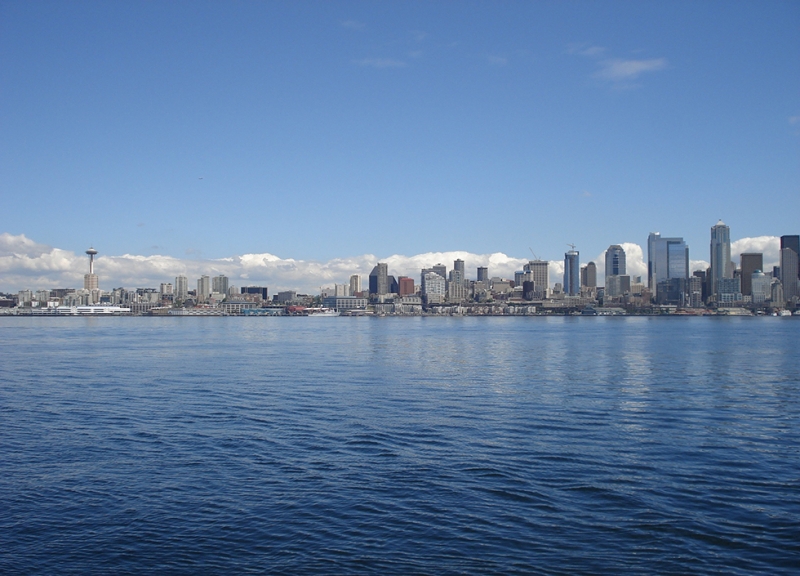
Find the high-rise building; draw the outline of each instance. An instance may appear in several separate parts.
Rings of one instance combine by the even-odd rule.
[[[546,297],[549,286],[549,264],[547,261],[539,260],[532,260],[523,266],[523,270],[532,273],[534,285],[534,299],[542,299]]]
[[[795,251],[800,256],[800,235],[785,235],[780,237],[780,249],[782,250],[786,248],[789,248]]]
[[[579,252],[573,249],[565,253],[563,283],[565,294],[572,296],[580,294],[580,275]]]
[[[405,276],[400,276],[398,280],[398,287],[399,291],[398,293],[400,296],[413,295],[415,292],[414,280],[412,278]]]
[[[422,280],[421,291],[428,303],[441,303],[443,300],[446,293],[446,282],[444,278],[437,273],[430,270],[422,274]]]
[[[221,274],[212,279],[212,293],[227,294],[228,292],[228,287],[229,281],[227,277]]]
[[[268,300],[268,287],[254,286],[245,286],[240,289],[240,294],[246,294],[260,296],[263,302]]]
[[[752,276],[754,272],[763,270],[763,253],[743,253],[740,255],[741,275],[741,291],[744,296],[752,296],[752,286],[751,284]]]
[[[162,297],[167,296],[172,296],[174,292],[174,286],[170,283],[161,283],[159,291]]]
[[[460,272],[462,279],[466,279],[465,268],[465,262],[461,259],[456,259],[454,262],[454,270],[456,270]]]
[[[182,301],[188,299],[188,281],[187,277],[183,275],[180,275],[175,278],[175,299]]]
[[[648,238],[648,287],[653,295],[657,296],[658,287],[659,283],[675,278],[687,280],[683,285],[687,285],[689,274],[689,249],[681,237],[663,237],[658,233],[651,233]],[[672,287],[680,286],[680,282]]]
[[[630,277],[626,275],[626,255],[624,249],[619,245],[611,245],[607,250],[605,254],[605,291],[604,293],[606,297],[618,297],[630,291]]]
[[[597,270],[596,265],[592,260],[585,266],[581,267],[581,286],[588,288],[596,288],[597,284]]]
[[[488,267],[478,267],[477,270],[477,281],[482,282],[488,282],[489,278],[488,271]]]
[[[384,295],[389,292],[388,265],[386,263],[378,263],[373,269],[369,276],[369,294]]]
[[[349,284],[334,284],[334,298],[350,297],[349,290],[350,289]]]
[[[606,250],[605,257],[605,277],[626,275],[626,255],[624,249],[619,245],[612,245]]]
[[[791,249],[797,256],[797,262],[794,267],[798,274],[798,281],[800,281],[800,235],[785,235],[780,237],[781,259],[781,269],[784,265],[783,262],[785,257],[790,266],[788,254],[784,257],[784,249]],[[787,281],[791,284],[793,284],[789,278],[790,275],[781,272],[781,280],[783,284],[784,296],[788,301],[793,296],[798,294],[798,287],[795,286],[794,291],[791,296],[786,287]]]
[[[771,292],[770,290],[772,278],[763,273],[761,270],[756,270],[751,275],[750,281],[752,302],[754,304],[762,304],[770,298]]]
[[[733,265],[731,261],[730,228],[719,219],[718,223],[711,228],[710,259],[711,274],[710,283],[710,293],[713,298],[719,293],[719,286],[720,280],[733,278]]]
[[[798,258],[797,253],[791,248],[787,247],[780,250],[780,277],[783,288],[783,296],[786,301],[790,301],[796,296],[798,296]]]
[[[199,279],[197,281],[197,288],[196,297],[198,302],[204,302],[208,299],[211,294],[211,285],[210,276],[204,275]]]
[[[446,266],[441,264],[436,264],[436,265],[432,267],[432,271],[438,274],[443,278],[446,279],[447,277],[447,273]]]
[[[89,268],[89,273],[84,275],[84,289],[91,291],[99,289],[99,283],[98,276],[94,273],[93,266],[93,261],[94,257],[98,252],[94,248],[90,247],[86,252],[90,259]]]
[[[362,288],[361,277],[360,275],[350,275],[350,296],[355,296],[362,292]]]

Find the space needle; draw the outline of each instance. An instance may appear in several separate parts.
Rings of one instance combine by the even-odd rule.
[[[94,257],[98,252],[91,246],[85,253],[89,256],[90,260],[89,269],[89,273],[84,276],[84,289],[89,291],[96,290],[99,288],[98,276],[94,274],[93,263]]]

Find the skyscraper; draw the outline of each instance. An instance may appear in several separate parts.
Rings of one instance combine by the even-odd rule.
[[[399,292],[397,293],[401,296],[409,295],[413,295],[415,292],[414,280],[412,278],[404,276],[400,276],[398,279],[398,286]]]
[[[624,249],[619,245],[611,245],[607,250],[605,254],[605,277],[626,275],[626,255]]]
[[[798,255],[792,248],[786,247],[780,251],[780,263],[781,282],[783,286],[783,296],[786,301],[790,301],[796,296],[798,296]]]
[[[582,287],[591,288],[596,288],[597,284],[597,270],[596,265],[592,260],[587,265],[581,268],[581,283]]]
[[[564,292],[568,295],[574,296],[580,293],[580,275],[579,252],[573,249],[565,253],[563,281],[564,279]]]
[[[488,269],[488,267],[478,267],[477,270],[477,281],[481,282],[485,282],[489,280]]]
[[[175,278],[175,296],[176,300],[182,301],[188,299],[188,281],[187,277],[183,275],[180,275]]]
[[[454,270],[459,271],[462,279],[466,279],[465,270],[465,262],[461,259],[456,259],[454,262]]]
[[[710,286],[710,293],[713,297],[718,295],[720,280],[733,278],[733,266],[731,261],[730,228],[720,220],[711,229],[710,258],[711,271]]]
[[[741,269],[741,291],[744,296],[752,296],[752,276],[754,272],[763,270],[763,253],[742,253],[740,257]]]
[[[389,290],[388,267],[387,263],[378,263],[373,269],[369,276],[369,294],[383,295],[387,294]]]
[[[657,296],[659,283],[672,279],[683,279],[688,281],[689,273],[689,250],[683,239],[679,237],[661,237],[659,233],[651,233],[648,238],[648,287],[653,295]]]
[[[800,281],[800,235],[785,235],[780,237],[781,259],[781,280],[783,284],[784,296],[788,301],[792,296],[799,295],[798,292],[797,282]],[[791,258],[789,254],[783,255],[786,249],[791,250],[797,256],[797,261],[793,266],[797,277],[793,283],[790,277],[791,273],[784,273],[784,259],[789,267],[792,267]],[[794,291],[787,291],[786,284],[788,283],[794,285]]]
[[[212,279],[212,292],[227,295],[229,282],[228,278],[221,274]]]
[[[211,294],[211,287],[210,276],[204,275],[199,279],[197,281],[197,290],[196,297],[198,303],[205,302]]]
[[[350,296],[355,296],[362,291],[361,279],[360,275],[350,275]]]
[[[547,261],[539,260],[532,260],[523,266],[523,270],[526,272],[531,272],[535,286],[534,287],[534,299],[542,299],[546,297],[549,286],[549,264]]]

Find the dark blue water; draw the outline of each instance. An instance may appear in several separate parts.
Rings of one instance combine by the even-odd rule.
[[[0,318],[0,572],[9,574],[238,573],[336,574],[643,573],[798,573],[800,553],[800,321],[775,318]]]

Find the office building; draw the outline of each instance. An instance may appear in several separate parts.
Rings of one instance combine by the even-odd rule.
[[[564,293],[570,296],[574,296],[580,294],[580,275],[579,252],[573,249],[565,253],[563,281]]]
[[[245,286],[240,289],[240,294],[255,295],[260,297],[262,301],[268,301],[268,287],[254,286]]]
[[[477,281],[482,282],[488,282],[489,278],[488,271],[488,267],[478,267],[477,270]]]
[[[334,298],[340,298],[348,297],[351,295],[349,294],[350,288],[349,284],[334,284]]]
[[[624,249],[619,245],[612,245],[606,250],[605,257],[605,277],[626,275],[626,255]]]
[[[199,279],[197,281],[197,290],[196,294],[197,302],[200,303],[204,302],[208,299],[211,294],[211,281],[209,276],[204,275]]]
[[[741,291],[744,296],[752,296],[751,280],[754,272],[763,270],[763,253],[743,253],[740,255],[741,275]]]
[[[711,229],[710,256],[710,266],[711,270],[710,283],[710,293],[712,298],[719,294],[720,289],[719,286],[720,280],[733,278],[733,265],[731,261],[730,232],[730,228],[720,220]]]
[[[464,261],[460,259],[456,259],[454,262],[454,270],[460,272],[461,277],[462,279],[466,279],[465,270],[465,263]]]
[[[223,275],[218,275],[212,279],[212,292],[227,295],[228,289],[229,281],[227,277]]]
[[[792,250],[796,256],[797,261],[793,267],[797,273],[797,282],[791,282],[791,274],[781,271],[780,277],[783,285],[784,296],[788,301],[794,296],[799,295],[800,289],[798,282],[800,282],[800,235],[785,235],[780,237],[781,259],[781,269],[784,269],[784,260],[787,266],[792,267],[791,259],[789,254],[783,251],[787,249]],[[787,290],[787,283],[791,285],[792,295]]]
[[[586,266],[581,267],[581,286],[587,288],[597,288],[597,270],[596,265],[592,260]]]
[[[523,266],[523,270],[527,272],[531,272],[534,284],[534,299],[544,299],[547,295],[547,291],[549,287],[549,264],[547,261],[539,260],[532,260]]]
[[[750,283],[752,303],[755,304],[763,304],[771,297],[771,288],[772,278],[763,273],[761,270],[756,270],[751,275]]]
[[[437,264],[431,268],[432,271],[440,275],[443,279],[447,279],[447,273],[446,266],[441,264]]]
[[[798,255],[792,248],[787,247],[780,250],[780,277],[783,289],[783,296],[786,301],[791,301],[794,297],[798,296]]]
[[[176,300],[183,301],[188,298],[188,281],[187,277],[183,275],[180,275],[175,278],[175,289],[174,291]]]
[[[411,295],[415,293],[414,279],[406,276],[401,276],[398,280],[398,294],[401,296]]]
[[[689,274],[689,249],[681,237],[661,237],[660,233],[651,233],[648,238],[648,288],[656,297],[659,283],[675,278],[688,280]],[[680,283],[671,286],[673,292]]]
[[[385,263],[378,263],[373,269],[369,276],[369,294],[384,295],[389,293],[388,265]]]
[[[362,291],[361,275],[350,275],[350,296],[355,296],[359,295]]]
[[[444,301],[444,296],[446,293],[446,280],[436,272],[430,270],[422,274],[422,281],[421,290],[427,304],[440,303]]]
[[[611,298],[617,298],[631,292],[631,279],[629,275],[613,275],[607,277],[605,280],[604,293],[604,297]]]

